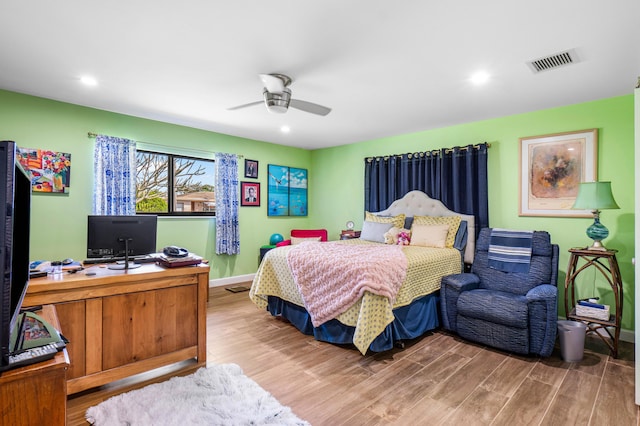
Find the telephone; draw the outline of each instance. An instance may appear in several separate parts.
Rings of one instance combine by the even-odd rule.
[[[163,252],[166,256],[171,257],[184,257],[188,256],[189,252],[187,249],[175,246],[168,246],[163,249]]]

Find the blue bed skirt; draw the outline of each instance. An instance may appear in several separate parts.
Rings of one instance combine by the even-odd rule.
[[[439,327],[439,291],[415,300],[409,305],[395,309],[394,313],[395,319],[370,345],[369,350],[373,352],[382,352],[392,349],[395,343],[404,340],[414,339],[429,331]],[[281,316],[290,322],[304,334],[313,335],[316,340],[337,344],[352,344],[355,327],[347,326],[334,319],[327,322],[318,327],[313,326],[309,314],[304,308],[283,300],[277,297],[269,296],[267,310],[274,316]]]

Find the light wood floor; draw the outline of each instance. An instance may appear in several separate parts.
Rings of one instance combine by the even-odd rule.
[[[379,354],[361,355],[356,349],[319,342],[298,332],[293,326],[258,309],[248,300],[248,292],[232,293],[221,288],[212,288],[210,294],[207,323],[207,363],[237,363],[245,373],[300,417],[315,425],[405,425],[409,424],[450,425],[638,425],[639,411],[634,402],[634,357],[632,344],[622,342],[619,359],[613,359],[598,338],[587,338],[584,361],[578,363],[563,363],[558,349],[547,359],[520,357],[472,344],[440,330],[405,344],[405,348]],[[83,419],[85,410],[114,394],[164,379],[171,375],[171,371],[164,371],[165,375],[142,382],[126,383],[73,397],[68,401],[68,425],[87,424]]]

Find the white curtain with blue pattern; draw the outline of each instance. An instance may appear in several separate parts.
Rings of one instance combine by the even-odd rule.
[[[216,212],[216,254],[225,254],[232,255],[240,253],[239,227],[238,224],[238,211],[239,201],[237,156],[233,154],[216,153],[215,158],[216,179],[215,186]]]
[[[136,158],[135,141],[126,139],[102,135],[98,135],[95,142],[94,157],[94,182],[93,215],[135,215],[136,211]]]

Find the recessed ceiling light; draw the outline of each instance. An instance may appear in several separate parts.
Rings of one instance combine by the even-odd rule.
[[[81,83],[88,86],[96,86],[97,84],[97,80],[94,78],[90,76],[82,76],[80,79]]]
[[[484,84],[488,81],[490,76],[487,72],[483,71],[480,71],[473,74],[470,79],[473,84],[478,85]]]
[[[280,129],[282,133],[289,133],[290,131],[290,127],[285,125],[282,125]]]

